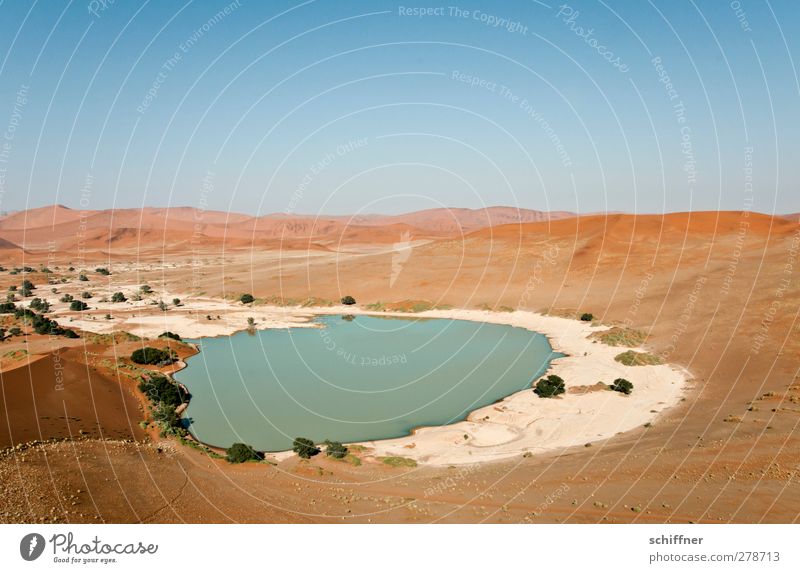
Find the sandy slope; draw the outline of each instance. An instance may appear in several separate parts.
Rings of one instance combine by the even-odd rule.
[[[347,243],[309,252],[307,238],[279,250],[244,246],[223,252],[215,241],[194,246],[163,244],[150,253],[128,240],[86,253],[86,268],[112,263],[112,277],[91,276],[91,283],[58,288],[88,288],[104,293],[148,282],[159,292],[232,300],[244,291],[266,298],[300,301],[310,297],[333,300],[350,293],[362,304],[423,301],[469,309],[505,307],[575,317],[577,312],[590,311],[605,325],[622,324],[645,331],[647,348],[691,372],[695,380],[680,403],[660,414],[649,427],[639,426],[589,447],[458,467],[391,468],[364,455],[360,466],[316,458],[306,463],[292,457],[273,467],[260,464],[232,467],[181,447],[164,454],[142,452],[130,445],[105,446],[93,442],[62,448],[28,450],[25,465],[12,453],[0,460],[5,489],[0,489],[0,520],[33,520],[273,521],[503,522],[792,522],[800,519],[800,481],[796,452],[800,450],[800,381],[798,377],[800,286],[800,228],[795,221],[751,213],[731,212],[637,216],[623,215],[584,217],[487,229],[462,237],[428,238],[399,263],[396,251]],[[58,252],[50,265],[66,268],[76,251]],[[25,261],[47,261],[47,251],[25,253]],[[69,509],[76,488],[92,493]],[[2,273],[3,286],[20,283],[21,278]],[[44,274],[31,277],[38,284],[47,284]],[[124,498],[118,484],[137,495]],[[32,501],[20,508],[21,491]],[[74,482],[85,470],[86,484]],[[115,482],[104,478],[116,471]]]

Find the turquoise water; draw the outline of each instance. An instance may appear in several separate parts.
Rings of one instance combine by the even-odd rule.
[[[300,328],[238,333],[229,337],[195,340],[202,352],[188,359],[187,367],[175,376],[193,394],[187,414],[192,434],[205,443],[225,447],[235,442],[245,442],[264,452],[290,449],[294,437],[302,436],[318,441],[326,439],[349,442],[404,436],[417,426],[447,424],[464,419],[469,412],[525,388],[546,370],[550,360],[561,355],[553,352],[545,336],[524,329],[474,322],[439,319],[397,319],[366,316],[344,317],[337,315],[317,318],[323,329]]]

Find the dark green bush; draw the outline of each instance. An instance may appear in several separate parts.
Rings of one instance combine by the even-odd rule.
[[[168,404],[173,410],[183,403],[188,401],[188,394],[176,383],[170,380],[167,376],[156,374],[141,378],[138,388],[153,404]]]
[[[260,459],[258,453],[249,445],[241,443],[234,443],[231,447],[226,450],[226,460],[231,463],[241,463],[253,460]]]
[[[344,305],[352,305],[356,304],[356,301],[352,296],[348,295],[346,296],[345,296],[341,299],[341,303]]]
[[[545,378],[540,379],[536,384],[534,391],[540,398],[547,398],[556,396],[565,392],[565,385],[563,379],[556,375],[550,375]]]
[[[134,363],[152,365],[168,365],[175,362],[175,357],[171,351],[150,347],[146,347],[135,350],[131,355],[131,359]]]
[[[114,303],[124,302],[127,300],[123,293],[121,292],[116,292],[111,296],[111,301]]]
[[[633,390],[633,385],[630,381],[620,378],[616,378],[610,387],[612,390],[623,393],[627,395],[631,394]]]
[[[247,293],[243,294],[242,294],[240,298],[240,302],[244,304],[248,304],[253,303],[255,299],[252,294]]]
[[[112,273],[106,268],[98,268],[94,270],[96,271],[95,272],[104,276],[108,276]]]
[[[69,307],[71,311],[81,311],[85,310],[89,308],[88,306],[85,302],[77,300],[73,300],[70,304],[70,307]]]
[[[580,318],[581,321],[590,322],[594,319],[593,314],[589,313],[583,313]]]
[[[292,450],[301,458],[308,459],[320,453],[320,449],[315,444],[312,440],[305,438],[299,437],[294,439]]]

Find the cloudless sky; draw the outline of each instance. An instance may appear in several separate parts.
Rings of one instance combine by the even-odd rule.
[[[800,211],[800,86],[798,82],[800,1],[576,1],[566,4],[522,0],[444,4],[373,1],[72,1],[0,1],[0,212],[58,203],[85,209],[149,206],[187,206],[252,213],[395,213],[440,206],[471,207],[510,205],[543,210],[652,212],[720,209],[786,213]]]

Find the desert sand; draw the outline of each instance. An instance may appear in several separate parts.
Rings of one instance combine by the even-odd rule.
[[[400,227],[348,226],[337,221],[312,236],[313,220],[304,220],[295,235],[249,236],[226,242],[209,222],[208,232],[173,228],[170,212],[124,230],[99,226],[94,242],[77,234],[78,224],[71,221],[54,253],[45,247],[54,209],[48,209],[37,227],[0,229],[4,267],[27,264],[37,268],[30,278],[39,286],[53,278],[37,269],[44,264],[69,282],[52,288],[93,290],[92,308],[102,296],[150,283],[157,298],[215,299],[235,307],[238,296],[248,291],[261,300],[253,310],[239,310],[218,330],[221,335],[269,305],[325,307],[349,293],[365,311],[368,305],[393,311],[426,311],[445,306],[472,311],[513,311],[574,320],[582,312],[593,312],[599,325],[633,328],[645,333],[644,347],[692,378],[672,408],[657,407],[626,431],[564,449],[538,451],[497,460],[464,465],[439,465],[433,456],[414,467],[393,467],[382,462],[380,453],[354,452],[361,465],[316,457],[304,462],[293,455],[276,463],[231,465],[168,439],[136,434],[143,411],[127,411],[120,427],[130,430],[109,440],[96,434],[56,443],[44,424],[0,455],[0,521],[124,522],[350,522],[794,522],[800,519],[800,474],[797,463],[800,392],[798,317],[800,228],[794,220],[747,212],[678,213],[663,215],[597,215],[508,224],[449,234],[426,232],[407,218]],[[88,334],[77,340],[68,358],[99,373],[92,391],[104,388],[136,398],[135,382],[107,360],[128,356],[142,341],[101,342],[85,351]],[[140,327],[154,334],[162,325],[179,324],[192,333],[188,310],[171,306],[165,313],[136,310],[132,301],[112,310],[112,328]],[[88,421],[104,428],[116,423],[112,407],[89,411]],[[602,394],[592,392],[534,404],[558,407]],[[25,347],[16,336],[2,343],[4,355]],[[614,406],[636,400],[637,388],[629,398],[603,391]],[[415,448],[400,447],[404,457],[425,447],[414,435]],[[479,442],[459,448],[481,458]],[[57,310],[61,324],[78,327],[63,310]],[[77,285],[76,274],[85,268],[91,281]],[[4,287],[22,280],[0,272]],[[509,418],[517,406],[513,397],[504,402]],[[38,354],[36,336],[27,336],[31,354]],[[84,311],[102,323],[106,310]],[[92,272],[103,265],[112,269],[108,278]],[[600,345],[587,340],[592,352],[601,353]],[[594,374],[580,385],[595,384]]]

